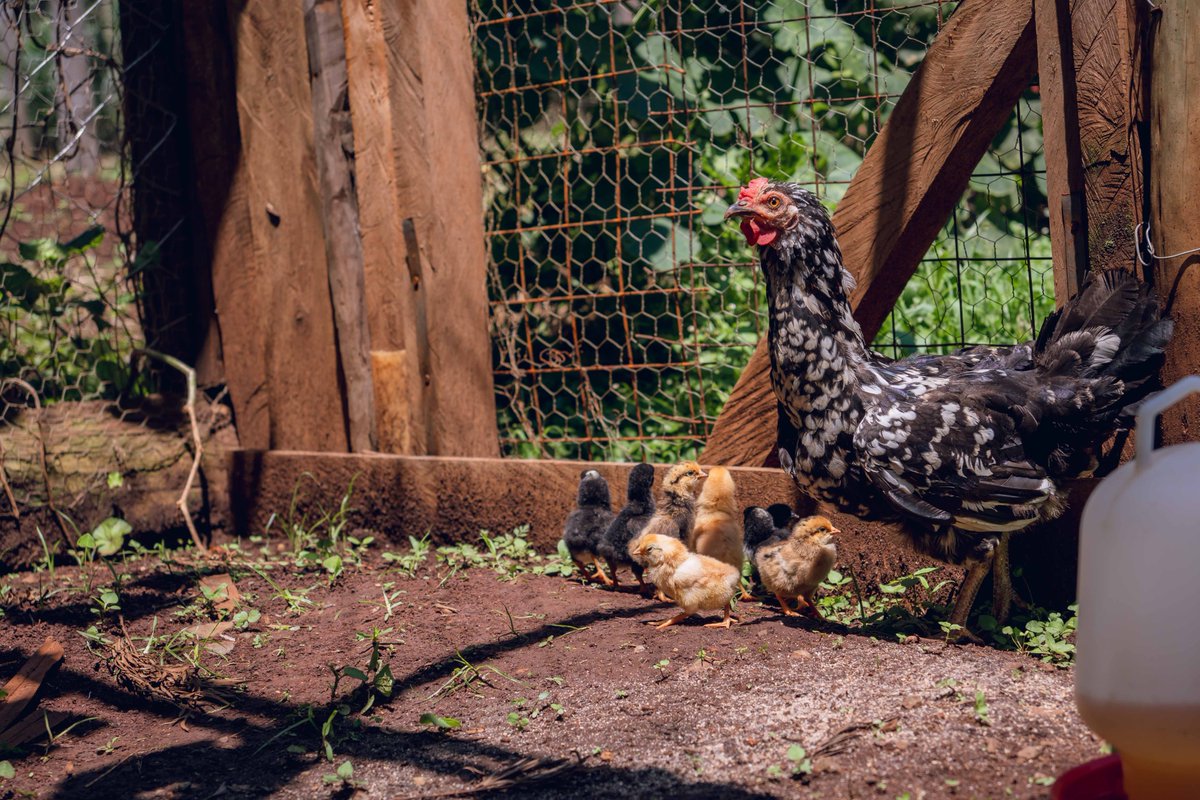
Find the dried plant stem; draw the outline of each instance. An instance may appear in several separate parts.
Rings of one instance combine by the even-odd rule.
[[[12,509],[14,517],[19,521],[21,516],[19,508],[4,468],[4,462],[5,456],[2,441],[0,441],[0,485],[3,488]]]
[[[184,410],[188,415],[194,448],[194,458],[186,481],[177,503],[194,544],[202,554],[207,550],[197,530],[187,504],[187,500],[199,471],[203,452],[203,444],[195,411],[196,390],[196,375],[194,369],[175,357],[145,348],[140,348],[137,352],[165,363],[185,376],[187,387],[187,392]]]
[[[19,386],[32,400],[36,416],[37,437],[39,445],[39,463],[46,493],[46,503],[61,534],[70,549],[74,549],[75,544],[62,521],[62,515],[54,504],[53,493],[47,465],[47,453],[45,443],[45,434],[42,417],[42,407],[38,393],[30,383],[18,378],[7,378],[0,382],[0,391],[9,384]],[[9,495],[12,500],[11,490]]]

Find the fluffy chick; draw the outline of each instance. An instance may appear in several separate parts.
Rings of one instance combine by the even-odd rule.
[[[729,470],[723,467],[714,467],[709,472],[697,501],[695,522],[687,541],[689,550],[724,562],[741,571],[744,560],[743,535],[741,521],[736,501],[735,485]]]
[[[643,583],[642,567],[630,557],[629,545],[643,530],[655,512],[655,502],[652,491],[654,467],[645,463],[634,466],[629,475],[627,486],[627,500],[625,505],[608,526],[598,543],[598,555],[606,562],[614,586],[620,585],[617,570],[621,567],[630,567],[639,584]]]
[[[653,515],[642,532],[644,534],[667,535],[686,542],[695,522],[696,508],[695,490],[698,483],[707,475],[696,462],[683,462],[670,468],[663,481],[659,503]]]
[[[581,574],[586,574],[586,565],[590,564],[595,568],[596,578],[606,585],[612,585],[612,581],[605,573],[598,560],[599,541],[616,516],[611,509],[610,491],[607,481],[595,470],[588,469],[582,472],[577,494],[577,507],[568,516],[564,525],[563,540]]]
[[[683,462],[672,467],[664,478],[661,490],[661,498],[654,514],[641,533],[670,536],[686,542],[694,525],[696,505],[695,491],[698,483],[707,475],[696,462]],[[662,602],[672,602],[660,587],[657,593],[657,599]],[[630,542],[630,554],[632,558],[633,542]]]
[[[656,625],[659,630],[672,626],[702,610],[725,610],[722,622],[707,623],[706,627],[728,627],[736,620],[731,613],[730,603],[739,586],[740,572],[730,565],[707,556],[689,552],[683,542],[671,536],[654,534],[643,534],[633,544],[632,554],[634,559],[645,566],[649,577],[660,591],[669,594],[681,611],[673,617]]]
[[[777,598],[784,614],[789,616],[797,614],[787,601],[796,599],[799,612],[819,616],[812,600],[815,590],[828,574],[836,560],[836,548],[831,539],[839,532],[826,517],[814,516],[795,522],[789,535],[783,539],[769,538],[757,547],[754,558],[763,586]]]

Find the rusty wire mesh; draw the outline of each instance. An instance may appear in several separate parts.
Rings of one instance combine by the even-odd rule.
[[[681,0],[471,0],[490,255],[489,280],[497,405],[503,450],[508,455],[661,460],[697,453],[763,329],[760,277],[741,238],[720,220],[735,188],[756,174],[797,180],[835,206],[906,83],[956,3],[939,0],[790,0],[685,2]],[[889,355],[982,342],[1011,342],[1027,338],[1052,301],[1039,104],[1035,85],[1026,95],[972,178],[970,188],[875,341]]]
[[[171,47],[169,20],[116,0],[45,0],[0,4],[0,236],[0,485],[0,514],[18,516],[22,510],[51,507],[60,527],[76,502],[96,490],[120,485],[123,475],[188,459],[184,442],[155,441],[154,430],[168,424],[142,401],[159,387],[139,350],[148,344],[142,325],[147,277],[163,270],[159,255],[170,240],[139,241],[133,225],[135,183],[155,151],[163,151],[178,131],[173,116],[143,91],[156,77],[156,56]],[[164,210],[174,208],[159,184],[153,203]],[[136,107],[142,126],[131,132],[126,117]],[[180,216],[162,230],[180,226]],[[164,412],[177,418],[178,408]]]

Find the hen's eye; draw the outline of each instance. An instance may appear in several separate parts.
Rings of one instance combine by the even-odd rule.
[[[772,209],[777,209],[781,204],[781,199],[777,196],[771,196],[767,201],[767,206]]]

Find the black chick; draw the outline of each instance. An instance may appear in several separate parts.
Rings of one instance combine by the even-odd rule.
[[[595,568],[596,578],[606,585],[612,585],[612,581],[604,572],[597,557],[600,540],[616,516],[611,509],[610,491],[607,481],[595,470],[590,469],[582,472],[577,494],[577,507],[568,516],[564,525],[563,540],[580,573],[586,575],[586,565],[590,564]]]
[[[766,509],[756,506],[747,507],[744,511],[743,538],[746,562],[751,565],[751,583],[760,582],[755,560],[757,552],[762,546],[785,539],[789,534],[792,520],[795,516],[791,506],[780,503],[772,505]]]
[[[644,584],[642,576],[642,566],[633,561],[629,553],[629,543],[640,534],[654,513],[655,503],[652,491],[654,468],[648,464],[638,464],[630,472],[627,487],[627,500],[625,505],[609,525],[598,543],[598,554],[608,565],[613,587],[619,585],[618,569],[623,566],[630,568],[639,584]]]

